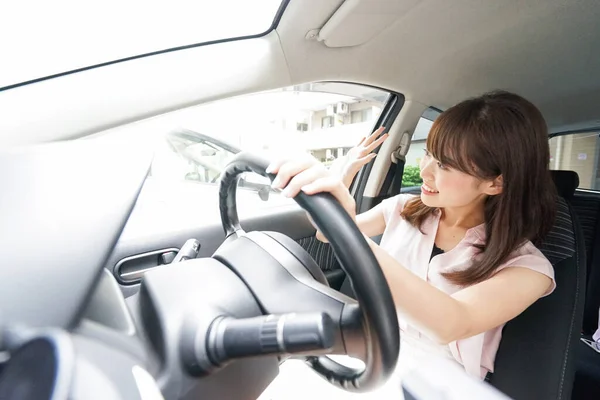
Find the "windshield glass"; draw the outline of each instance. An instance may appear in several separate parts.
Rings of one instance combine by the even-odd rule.
[[[261,34],[269,30],[283,0],[171,0],[167,1],[117,0],[105,0],[101,2],[91,2],[75,0],[57,0],[50,2],[24,0],[17,2],[8,2],[0,7],[4,18],[0,28],[0,37],[8,40],[0,40],[0,53],[2,60],[0,79],[0,88],[59,73],[134,56],[203,42]]]

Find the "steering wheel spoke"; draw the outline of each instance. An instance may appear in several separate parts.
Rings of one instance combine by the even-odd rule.
[[[220,248],[212,257],[226,265],[240,277],[251,291],[265,315],[281,315],[291,313],[305,314],[309,313],[324,312],[330,317],[334,324],[334,344],[331,349],[332,353],[346,354],[341,326],[344,310],[347,305],[356,305],[356,301],[330,288],[324,276],[315,263],[314,268],[317,278],[291,253],[282,245],[267,234],[262,232],[251,232]],[[301,246],[297,245],[302,252]]]

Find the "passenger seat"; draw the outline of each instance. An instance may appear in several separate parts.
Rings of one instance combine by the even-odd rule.
[[[573,171],[562,171],[552,171],[554,181],[560,192],[571,193],[571,196],[567,199],[576,213],[583,231],[586,250],[587,262],[587,280],[586,301],[582,331],[587,335],[592,335],[598,327],[598,321],[600,305],[600,193],[598,192],[575,190],[579,185],[579,178],[577,173]]]
[[[579,177],[575,171],[552,171],[554,181],[561,194],[570,193],[567,199],[575,212],[582,228],[586,250],[587,262],[587,271],[586,296],[582,332],[582,337],[589,338],[598,327],[598,317],[600,306],[600,193],[590,191],[576,190],[579,185]],[[576,373],[572,395],[572,400],[583,400],[600,399],[600,354],[581,342],[576,349]]]

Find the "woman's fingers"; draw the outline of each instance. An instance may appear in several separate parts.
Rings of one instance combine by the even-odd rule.
[[[317,179],[311,183],[304,186],[300,189],[306,194],[310,195],[322,192],[329,192],[336,198],[351,216],[355,217],[355,203],[354,199],[350,194],[348,190],[344,185],[342,181],[333,176],[327,176]]]
[[[374,150],[386,140],[389,136],[387,133],[380,137],[372,143],[366,147],[367,152],[370,153]]]
[[[317,229],[316,234],[316,239],[324,243],[329,243],[328,239],[325,237],[321,231]]]
[[[284,160],[275,160],[277,161],[272,161],[267,167],[265,171],[267,172],[265,173],[272,173],[276,174],[281,166],[286,161]]]
[[[370,153],[365,156],[356,159],[350,163],[346,169],[346,173],[350,173],[355,174],[365,165],[372,160],[378,155],[374,153]]]
[[[277,174],[271,186],[274,188],[283,188],[287,186],[291,178],[314,165],[319,165],[320,163],[312,157],[308,156],[288,161],[276,161],[270,164],[266,171],[269,173],[275,173]]]
[[[357,160],[358,165],[362,166],[361,167],[369,162],[375,158],[378,155],[374,153],[370,153],[365,156]]]
[[[283,196],[292,198],[296,196],[300,191],[302,187],[308,185],[321,178],[328,175],[329,173],[325,167],[321,164],[315,164],[306,169],[305,169],[298,173],[290,179],[288,184],[282,192]]]
[[[364,145],[367,146],[371,144],[376,138],[384,132],[385,128],[386,127],[381,127],[368,136],[364,142]]]
[[[282,155],[275,155],[266,169],[266,173],[272,173],[276,174],[283,165],[289,163],[306,162],[310,161],[315,162],[319,162],[313,156],[307,153],[301,152],[296,152],[288,154]]]

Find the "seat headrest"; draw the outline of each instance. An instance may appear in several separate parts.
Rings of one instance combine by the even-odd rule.
[[[569,199],[574,196],[575,191],[579,185],[579,177],[576,171],[562,170],[552,170],[551,173],[559,195],[565,199]]]

